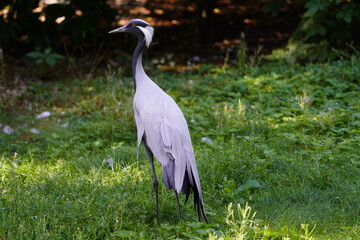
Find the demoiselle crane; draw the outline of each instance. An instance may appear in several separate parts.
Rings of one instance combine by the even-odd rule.
[[[111,31],[108,33],[128,33],[137,37],[138,41],[137,45],[133,54],[132,65],[133,78],[135,90],[133,102],[134,113],[137,129],[137,143],[138,149],[143,142],[147,158],[150,162],[156,201],[156,215],[158,223],[159,221],[158,181],[157,179],[154,164],[154,155],[162,167],[162,173],[165,186],[170,190],[174,189],[177,203],[178,214],[181,219],[180,206],[178,196],[180,192],[185,193],[187,203],[191,190],[194,195],[194,205],[197,210],[199,221],[203,218],[208,224],[208,220],[204,208],[203,197],[193,149],[187,123],[182,112],[174,100],[149,78],[145,72],[142,63],[142,53],[145,46],[149,48],[154,32],[154,28],[148,23],[140,19],[133,19],[124,26]]]

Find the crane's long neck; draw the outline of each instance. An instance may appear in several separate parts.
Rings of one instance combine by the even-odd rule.
[[[146,76],[145,72],[143,68],[142,61],[142,52],[144,48],[145,44],[144,38],[139,37],[138,42],[138,43],[133,54],[132,64],[132,68],[134,84],[135,92],[136,90],[136,89],[138,81],[140,81],[141,76]]]

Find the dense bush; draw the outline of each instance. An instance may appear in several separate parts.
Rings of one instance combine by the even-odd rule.
[[[283,1],[273,0],[264,5],[264,11],[271,12],[275,15],[279,13],[281,9],[293,7],[304,7],[304,13],[297,29],[290,40],[291,44],[295,43],[296,47],[295,51],[298,58],[310,60],[325,60],[337,56],[330,50],[334,48],[339,49],[345,49],[347,45],[357,47],[360,43],[358,31],[360,24],[360,2],[349,0],[313,0],[291,1]],[[346,50],[355,50],[352,47]]]
[[[318,37],[326,37],[327,40],[332,43],[341,46],[344,42],[349,41],[359,40],[359,37],[357,33],[360,22],[360,1],[329,0],[325,1],[321,0],[309,0],[304,4],[307,10],[299,27],[299,31],[306,40],[318,40]]]

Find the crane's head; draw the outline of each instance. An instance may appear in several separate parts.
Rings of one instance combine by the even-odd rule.
[[[130,21],[124,26],[116,29],[115,29],[109,32],[110,33],[119,33],[117,32],[129,33],[138,37],[138,39],[144,39],[146,45],[148,48],[151,42],[154,33],[154,29],[150,24],[143,20],[139,19],[134,19]]]

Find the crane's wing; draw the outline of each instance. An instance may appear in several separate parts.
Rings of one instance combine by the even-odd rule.
[[[161,117],[160,126],[160,132],[162,149],[166,154],[169,166],[163,166],[163,175],[165,183],[169,189],[174,188],[178,193],[182,192],[188,195],[189,193],[190,187],[198,189],[200,199],[202,200],[202,196],[200,183],[193,149],[187,123],[180,109],[172,99],[171,109],[164,112]],[[174,166],[171,166],[172,162]]]
[[[169,160],[167,165],[163,167],[163,176],[164,182],[168,189],[174,189],[178,193],[183,192],[186,196],[186,202],[190,194],[190,189],[192,189],[194,193],[194,203],[198,211],[199,220],[201,220],[201,213],[202,213],[206,222],[208,222],[203,204],[203,199],[199,177],[195,160],[194,152],[192,146],[187,124],[184,117],[180,118],[174,118],[171,116],[166,115],[162,117],[160,128],[160,133],[163,146],[163,150],[167,155]]]
[[[173,169],[169,169],[163,168],[163,174],[165,173],[164,179],[165,183],[169,189],[174,188],[178,193],[181,191],[184,180],[185,172],[189,164],[189,154],[191,150],[191,142],[186,123],[180,119],[165,115],[162,117],[160,125],[160,134],[162,147],[167,156],[173,165]],[[170,185],[165,182],[174,182]]]

